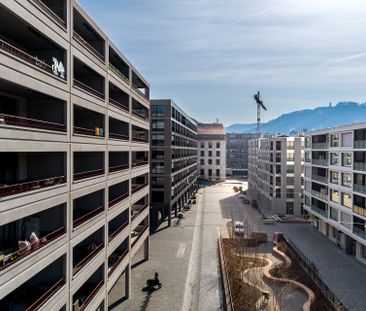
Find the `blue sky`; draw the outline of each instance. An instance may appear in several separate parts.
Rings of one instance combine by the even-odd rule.
[[[188,113],[203,122],[211,122],[218,118],[225,124],[256,122],[255,104],[252,96],[257,90],[261,91],[264,102],[268,109],[262,117],[266,121],[290,111],[327,105],[345,100],[365,102],[366,76],[366,1],[361,0],[164,0],[78,0],[83,7],[151,84],[151,98],[171,98]]]

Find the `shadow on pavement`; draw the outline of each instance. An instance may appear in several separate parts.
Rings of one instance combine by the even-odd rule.
[[[148,259],[142,259],[140,260],[132,265],[131,264],[131,269],[133,269],[142,264],[143,264],[143,263],[148,261]]]
[[[112,310],[121,304],[129,298],[125,296],[116,301],[108,307],[108,310],[110,311]]]
[[[139,311],[145,311],[149,303],[152,293],[158,290],[157,288],[147,286],[141,289],[143,290],[140,291],[146,292],[146,294],[143,301],[141,306],[140,307]]]

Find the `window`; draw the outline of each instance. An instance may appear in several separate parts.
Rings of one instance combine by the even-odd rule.
[[[276,177],[276,186],[281,186],[281,177],[277,176],[279,177]]]
[[[220,142],[216,142],[216,148],[219,149],[220,147]]]
[[[334,184],[338,184],[339,182],[339,172],[335,171],[330,171],[330,182]]]
[[[220,151],[216,151],[216,156],[219,157],[220,157]]]
[[[216,159],[216,165],[220,165],[220,159]]]
[[[287,185],[294,185],[294,179],[295,181],[294,177],[287,177],[286,180]]]
[[[339,145],[339,135],[337,134],[332,134],[330,137],[331,143],[331,147],[338,147]]]
[[[165,107],[160,105],[153,105],[152,108],[152,116],[161,117],[161,116],[165,116]]]
[[[205,165],[205,160],[203,159],[201,159],[200,162],[201,165]]]
[[[203,149],[204,149],[205,145],[205,143],[204,142],[200,142],[200,148]]]
[[[276,189],[276,196],[275,194],[276,198],[281,198],[281,189]]]
[[[294,153],[292,152],[288,152],[287,155],[287,161],[294,161]]]
[[[280,153],[276,153],[276,162],[281,162],[281,154]]]
[[[338,221],[338,210],[332,207],[330,207],[330,218],[335,221]],[[337,232],[339,231],[337,230],[336,230]]]
[[[164,135],[162,134],[152,134],[152,145],[157,146],[164,145]]]
[[[286,142],[287,146],[287,149],[291,149],[290,150],[294,149],[294,141],[288,141]]]
[[[352,177],[351,173],[342,173],[342,185],[346,187],[351,188],[352,186]]]
[[[208,156],[211,157],[212,157],[212,151],[208,151]]]
[[[152,130],[157,131],[164,131],[164,126],[165,128],[164,121],[152,121]]]
[[[281,165],[276,165],[276,174],[280,174],[281,172]]]
[[[331,163],[329,164],[334,165],[338,165],[338,153],[331,153],[330,156]]]
[[[352,158],[351,153],[342,153],[342,166],[351,166],[352,162]]]
[[[220,169],[216,169],[216,176],[220,176]]]
[[[366,259],[366,246],[362,245],[361,249],[361,253],[362,257]]]
[[[286,214],[291,215],[295,214],[294,213],[294,203],[292,202],[286,202]]]
[[[294,189],[287,189],[286,192],[286,197],[289,198],[294,198]]]
[[[202,149],[200,152],[200,156],[203,157],[204,157],[204,151]]]
[[[352,132],[346,132],[348,133],[343,133],[341,134],[342,138],[342,147],[352,147],[353,140],[352,137]]]
[[[276,141],[276,150],[281,150],[281,141]]]
[[[212,165],[212,159],[208,159],[208,164],[211,165]]]
[[[213,143],[211,142],[209,142],[208,147],[211,149],[213,147]]]
[[[338,190],[330,189],[330,197],[331,201],[338,203],[339,203],[339,192]]]
[[[208,169],[208,176],[210,176],[211,178],[212,174],[212,169]]]
[[[155,160],[164,160],[164,151],[162,150],[154,150],[156,151],[152,151],[152,159]]]
[[[342,193],[342,205],[349,208],[352,208],[352,196],[350,194],[346,193]]]
[[[164,173],[164,163],[152,163],[152,173],[156,173],[159,174]]]
[[[200,171],[200,175],[203,176],[204,176],[204,169],[201,169]]]

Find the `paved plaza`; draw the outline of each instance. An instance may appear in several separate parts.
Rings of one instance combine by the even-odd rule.
[[[349,310],[365,310],[366,298],[364,287],[366,280],[366,267],[359,262],[355,258],[348,255],[309,224],[285,224],[263,225],[257,211],[248,205],[243,204],[238,194],[234,193],[230,184],[218,184],[201,189],[197,197],[197,204],[192,206],[191,210],[184,213],[184,217],[179,224],[168,228],[164,222],[158,232],[150,237],[150,260],[137,265],[132,270],[132,293],[131,298],[125,301],[118,296],[118,283],[113,291],[116,293],[110,310],[148,311],[181,310],[202,311],[223,310],[223,299],[218,262],[216,239],[219,233],[225,234],[227,221],[236,220],[250,219],[251,230],[266,230],[270,240],[273,232],[278,231],[284,232],[286,237],[290,238],[316,265],[323,280],[345,304]],[[157,270],[164,287],[151,293],[144,291],[146,280],[152,277]],[[297,306],[292,310],[298,310]]]

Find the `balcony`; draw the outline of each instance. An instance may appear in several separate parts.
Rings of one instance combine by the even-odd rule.
[[[366,149],[366,129],[356,129],[354,132],[354,148],[357,149]]]
[[[109,103],[114,106],[128,113],[129,113],[129,95],[120,89],[110,82],[109,83]]]
[[[104,152],[74,152],[74,176],[73,174],[74,181],[78,181],[84,179],[99,176],[104,174]]]
[[[312,195],[317,197],[323,200],[327,201],[328,199],[328,194],[320,192],[315,190],[311,190],[311,193]]]
[[[105,61],[105,41],[98,33],[83,17],[74,7],[73,14],[73,38],[82,45],[90,52],[99,59],[103,62]]]
[[[119,183],[109,187],[109,208],[113,207],[120,202],[129,197],[129,182],[127,179],[126,181]]]
[[[132,141],[137,142],[148,143],[149,141],[149,131],[147,130],[134,125],[132,125]]]
[[[323,142],[324,143],[312,143],[312,149],[327,149],[328,146],[327,143]]]
[[[328,141],[327,136],[326,134],[322,134],[320,135],[315,135],[311,137],[312,141],[311,143],[312,147],[310,148],[315,149],[327,149],[328,147]]]
[[[67,68],[66,63],[66,51],[40,32],[31,27],[22,19],[18,16],[5,9],[5,6],[0,6],[0,18],[2,22],[1,29],[0,50],[1,52],[24,62],[55,77],[65,80],[66,76],[65,68]]]
[[[147,84],[133,71],[132,72],[132,88],[140,95],[149,100],[149,94],[150,90]]]
[[[144,174],[136,177],[132,179],[132,185],[131,189],[132,193],[135,193],[141,189],[147,186],[148,184],[148,174]]]
[[[128,236],[119,246],[108,258],[108,276],[109,278],[118,267],[128,253],[129,249],[129,245],[128,243],[129,241]]]
[[[132,152],[132,166],[133,168],[146,165],[148,164],[148,152],[146,151],[140,151],[136,152]]]
[[[366,194],[366,185],[362,184],[355,184],[354,183],[353,188],[354,191]]]
[[[10,310],[22,310],[33,311],[38,310],[44,306],[66,283],[66,277],[65,273],[66,269],[66,255],[59,258],[19,286],[12,292],[2,299],[0,301],[0,309],[5,311]]]
[[[67,6],[65,0],[58,1],[46,0],[33,0],[34,3],[45,13],[63,28],[66,29],[67,27],[67,16],[66,12],[67,10]]]
[[[366,231],[361,229],[357,227],[353,227],[353,233],[358,236],[365,240],[366,240]]]
[[[328,166],[328,162],[327,159],[312,159],[312,164],[320,166]]]
[[[122,81],[128,85],[130,85],[130,69],[128,64],[118,55],[113,48],[109,47],[109,69],[121,79]]]
[[[316,175],[312,175],[312,180],[318,181],[323,183],[327,183],[328,181],[327,182],[327,177],[323,176]]]
[[[148,202],[148,196],[145,196],[131,206],[131,221],[132,221],[138,217],[143,211],[147,209],[149,205]]]
[[[96,112],[74,104],[74,134],[77,134],[89,136],[104,137],[104,115]]]
[[[129,139],[129,124],[125,122],[109,117],[109,139],[125,140],[128,141]]]
[[[78,198],[73,201],[73,227],[74,229],[104,212],[104,190],[100,190]]]
[[[17,262],[42,249],[60,237],[66,234],[66,204],[62,204],[24,218],[12,222],[4,225],[0,226],[0,232],[3,232],[0,236],[0,271],[4,270]],[[29,244],[26,248],[19,249],[18,241],[29,241]],[[27,228],[23,233],[23,230],[17,230],[17,228]],[[33,231],[36,237],[32,236]]]
[[[133,248],[142,236],[148,229],[148,218],[145,218],[131,233],[131,248]]]
[[[365,224],[366,226],[366,222],[365,220],[355,216],[353,216],[353,233],[362,238],[366,240],[366,229]]]
[[[90,277],[77,291],[72,298],[72,310],[82,311],[86,309],[91,302],[97,295],[103,286],[104,284],[104,265],[101,265]]]
[[[148,109],[143,105],[133,98],[132,101],[132,114],[137,117],[145,121],[148,121],[149,119],[149,109]]]
[[[363,206],[359,206],[355,204],[353,206],[353,212],[361,216],[366,217],[366,208],[365,206],[361,207]]]
[[[126,151],[120,152],[114,151],[110,151],[109,154],[109,173],[119,172],[124,170],[128,170],[129,168],[129,152],[124,152]]]
[[[41,189],[66,183],[66,153],[60,152],[0,152],[0,198]]]
[[[328,218],[328,214],[327,211],[322,209],[315,205],[312,205],[311,207],[312,211],[313,211],[322,216],[325,218]]]
[[[75,57],[73,58],[74,66],[73,65],[74,73],[74,78],[73,83],[75,87],[92,95],[102,100],[106,99],[105,98],[105,94],[104,77],[99,74],[91,68]]]
[[[108,224],[108,241],[109,243],[120,233],[128,226],[129,222],[128,209],[127,209],[119,215],[111,220]]]
[[[77,274],[79,271],[89,264],[92,259],[104,248],[104,226],[102,228],[95,232],[78,244],[73,248],[73,275]]]
[[[362,171],[366,171],[366,163],[362,162],[354,162],[354,169],[357,170]]]

